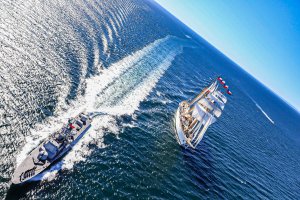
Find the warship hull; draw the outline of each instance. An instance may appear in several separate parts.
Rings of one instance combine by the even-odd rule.
[[[76,123],[74,123],[74,130],[75,134],[71,135],[67,135],[69,139],[62,142],[57,142],[55,139],[55,135],[53,134],[34,149],[30,152],[26,158],[16,169],[13,176],[12,181],[11,179],[12,184],[17,185],[25,183],[31,180],[43,172],[55,163],[62,158],[73,148],[89,129],[91,126],[91,119],[87,117],[86,118],[85,122],[80,121],[80,117],[76,115],[75,119]],[[42,148],[46,149],[49,153],[47,159],[42,161],[38,159],[38,157]]]

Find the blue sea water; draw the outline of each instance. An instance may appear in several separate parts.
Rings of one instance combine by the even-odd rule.
[[[153,1],[127,0],[93,1],[95,0],[75,1],[54,0],[50,1],[15,1],[0,1],[0,132],[0,197],[8,199],[98,199],[102,198],[155,199],[299,199],[300,177],[300,115],[271,91]],[[53,131],[59,128],[66,119],[83,110],[107,112],[107,115],[96,117],[91,129],[67,156],[33,181],[20,187],[11,187],[10,182],[13,171],[26,154]],[[183,149],[177,144],[174,134],[173,118],[179,102],[193,97],[217,75],[222,75],[233,93],[230,97],[223,113],[217,122],[209,128],[199,146],[195,150]]]

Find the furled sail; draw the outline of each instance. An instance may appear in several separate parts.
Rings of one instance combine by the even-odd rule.
[[[198,103],[204,107],[209,112],[213,110],[214,109],[214,105],[206,98],[201,98],[203,99],[200,99]]]
[[[191,132],[192,136],[192,140],[190,141],[195,141],[196,138],[198,138],[199,134],[200,131],[203,130],[203,126],[208,123],[207,122],[209,119],[210,121],[210,115],[201,105],[197,104],[196,103],[194,107],[195,109],[193,110],[192,117],[197,120],[199,120],[198,121],[197,125],[193,128]]]
[[[219,86],[223,86],[224,88],[228,90],[228,86],[226,85],[224,80],[220,77],[210,85],[206,88],[191,101],[189,102],[183,101],[178,109],[181,114],[175,119],[181,123],[181,128],[178,132],[178,140],[180,144],[189,146],[195,148],[202,139],[206,131],[210,125],[216,122],[216,118],[220,117],[227,101],[227,98],[218,90]],[[184,138],[186,139],[179,139]]]
[[[216,97],[220,99],[224,104],[227,102],[227,98],[219,91],[215,91],[214,93]]]
[[[216,90],[218,85],[217,86],[218,82],[216,80],[214,83],[213,81],[213,85],[212,83],[208,88],[205,89],[197,96],[189,103],[190,105],[190,106],[194,104],[196,102],[203,97],[203,95],[209,91],[210,92],[214,91]]]
[[[216,121],[216,120],[213,116],[208,113],[210,116],[209,115],[208,119],[204,125],[202,129],[198,135],[198,136],[194,142],[193,141],[194,145],[192,146],[197,146],[198,144],[202,139],[204,135],[204,134],[209,126],[210,125]]]
[[[197,119],[202,124],[206,117],[207,112],[203,107],[198,104],[195,104],[195,109],[193,110],[192,117]]]
[[[222,112],[220,108],[219,109],[216,103],[211,99],[204,98],[207,106],[208,104],[210,107],[210,111],[214,116],[219,117],[221,117],[219,116],[223,113]]]
[[[215,92],[211,93],[209,93],[208,96],[208,98],[212,99],[213,101],[217,103],[222,110],[224,109],[225,105],[219,98],[215,96]]]
[[[216,90],[218,86],[218,82],[216,81],[209,87],[209,91],[212,92]]]
[[[221,109],[220,109],[216,107],[215,107],[213,111],[213,115],[217,117],[218,119],[220,117],[222,113]]]
[[[201,123],[198,123],[196,129],[194,129],[192,133],[193,137],[192,136],[192,141],[194,141],[197,136],[197,132],[198,134],[200,130],[202,126],[202,124]]]

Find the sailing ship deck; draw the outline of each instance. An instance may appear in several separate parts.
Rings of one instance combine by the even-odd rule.
[[[180,103],[175,115],[175,122],[176,138],[179,144],[185,147],[191,146],[189,147],[195,148],[199,143],[202,139],[208,127],[216,121],[216,118],[220,117],[227,101],[227,99],[218,89],[218,80],[214,81],[211,85],[201,91],[201,93],[195,97],[191,102],[185,101]],[[227,86],[223,88],[229,88]]]

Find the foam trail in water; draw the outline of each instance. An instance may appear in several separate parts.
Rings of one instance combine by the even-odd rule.
[[[260,110],[271,123],[276,124],[274,122],[267,114],[257,103],[255,103],[256,107]]]
[[[272,124],[276,124],[275,123],[268,115],[260,106],[253,98],[248,95],[251,100],[253,101],[256,106],[264,115]]]
[[[152,45],[147,47],[131,56],[125,58],[122,62],[112,66],[103,72],[103,74],[90,80],[87,84],[91,84],[94,90],[90,90],[94,94],[87,94],[93,97],[97,95],[97,99],[93,107],[100,111],[114,115],[132,114],[138,107],[140,102],[150,93],[152,89],[176,56],[181,52],[182,48],[174,38],[167,37],[153,43]]]
[[[103,51],[105,53],[107,53],[108,49],[108,42],[106,37],[103,33],[102,37]]]
[[[272,124],[276,124],[275,123],[271,118],[270,116],[269,118],[269,116],[260,106],[252,97],[249,96],[251,95],[247,95],[253,102],[258,109],[263,113],[261,114],[265,114],[264,115]]]
[[[44,139],[57,129],[61,127],[68,117],[75,115],[83,110],[90,112],[97,111],[109,113],[109,115],[99,116],[94,119],[91,128],[75,146],[72,151],[67,154],[59,163],[51,167],[51,169],[36,178],[41,180],[52,180],[59,169],[72,169],[74,164],[80,161],[84,161],[91,152],[88,144],[96,144],[100,149],[105,147],[103,139],[104,131],[118,134],[120,131],[115,120],[115,116],[124,115],[124,114],[131,115],[138,109],[140,102],[144,100],[154,87],[160,78],[168,68],[177,55],[181,53],[183,47],[177,38],[171,36],[167,36],[152,43],[140,50],[112,65],[106,69],[99,75],[91,78],[87,80],[87,86],[85,96],[80,97],[66,110],[57,111],[55,117],[50,117],[47,121],[32,131],[32,135],[26,139],[26,144],[17,159],[19,164],[26,156],[29,151],[34,148]]]

